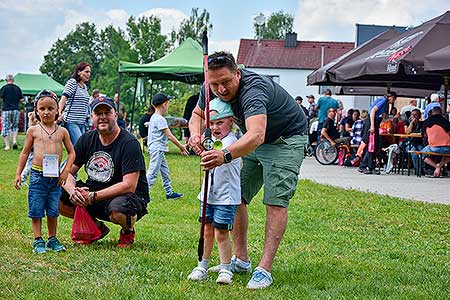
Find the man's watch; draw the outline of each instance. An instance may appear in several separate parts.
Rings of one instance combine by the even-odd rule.
[[[223,149],[222,151],[224,154],[224,163],[229,163],[231,162],[233,158],[232,159],[232,155],[227,148]]]

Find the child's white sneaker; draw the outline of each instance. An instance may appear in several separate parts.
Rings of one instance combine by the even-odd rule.
[[[208,279],[207,269],[200,267],[195,267],[189,275],[188,278],[188,280],[197,281],[204,281]]]
[[[231,272],[236,273],[251,273],[252,269],[251,262],[246,262],[242,260],[241,260],[234,255],[233,255],[231,259],[231,264],[230,262],[231,268]],[[220,264],[219,264],[208,269],[208,272],[217,273],[221,270],[221,268]]]
[[[231,284],[232,282],[233,274],[232,272],[225,269],[221,269],[218,274],[218,279],[217,277],[216,283],[223,284]]]

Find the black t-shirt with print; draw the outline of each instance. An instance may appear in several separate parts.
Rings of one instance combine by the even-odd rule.
[[[138,171],[140,172],[136,192],[137,195],[149,201],[149,194],[145,171],[145,164],[141,149],[139,142],[135,137],[125,130],[121,129],[120,133],[116,139],[110,145],[104,146],[100,141],[98,132],[96,130],[90,131],[82,135],[75,145],[76,158],[74,164],[79,167],[85,166],[85,170],[88,176],[87,185],[95,191],[104,189],[122,181],[124,175]]]
[[[337,130],[333,120],[327,117],[323,124],[323,128],[327,130],[326,131],[329,137],[334,140],[338,139],[340,136],[338,131]]]

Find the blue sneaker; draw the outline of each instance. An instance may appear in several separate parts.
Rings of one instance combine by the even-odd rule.
[[[260,267],[256,267],[254,271],[250,280],[247,285],[248,290],[249,289],[264,289],[270,286],[273,282],[273,280],[271,274],[267,271]]]
[[[34,241],[32,245],[33,249],[33,253],[40,254],[46,253],[45,242],[42,238],[39,238]]]
[[[166,199],[169,200],[173,200],[183,197],[183,194],[181,194],[174,192],[170,192],[172,193],[166,194]]]
[[[52,250],[56,252],[66,251],[66,250],[65,246],[60,243],[58,239],[54,236],[48,240],[46,247],[48,250]]]

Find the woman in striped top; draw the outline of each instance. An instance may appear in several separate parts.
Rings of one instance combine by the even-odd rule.
[[[89,112],[89,95],[86,83],[89,81],[91,72],[91,65],[85,62],[81,62],[76,67],[71,79],[70,78],[67,82],[59,104],[59,116],[58,121],[65,121],[65,126],[69,132],[72,144],[75,145],[80,136],[85,132],[85,122]]]

